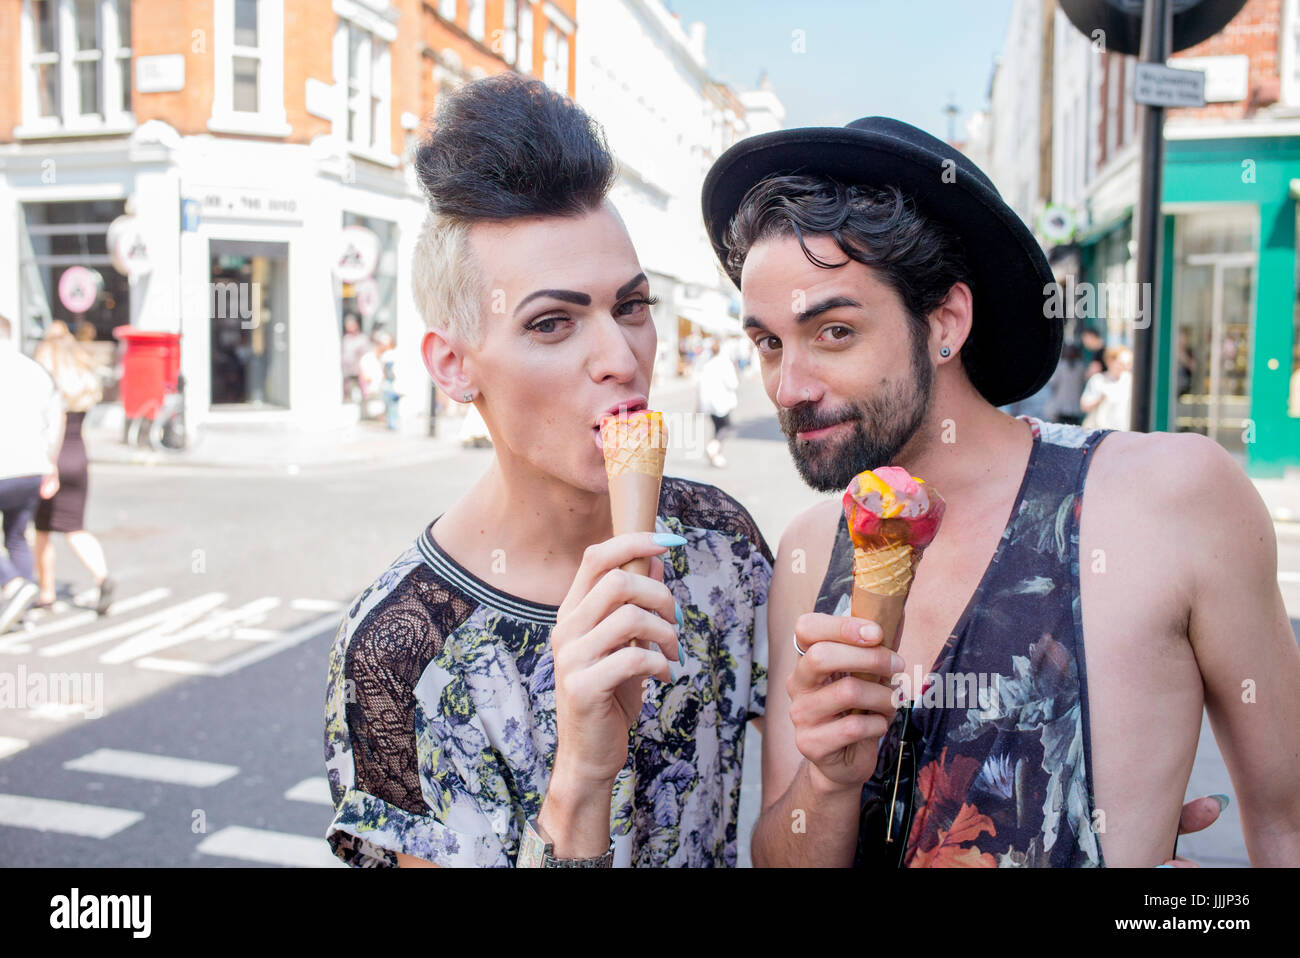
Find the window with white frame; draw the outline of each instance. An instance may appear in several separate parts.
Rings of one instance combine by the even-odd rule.
[[[530,0],[519,0],[518,7],[518,31],[519,37],[517,70],[524,74],[531,74],[533,70],[534,24],[534,11]]]
[[[543,70],[543,81],[557,91],[567,95],[568,91],[569,59],[569,37],[552,25],[548,24],[543,40],[544,65]]]
[[[453,22],[456,20],[457,12],[457,0],[439,0],[438,7],[439,16],[446,20]]]
[[[503,10],[503,26],[500,49],[500,54],[507,64],[514,65],[516,61],[518,52],[518,7],[515,0],[506,0]]]
[[[214,101],[209,127],[218,131],[243,132],[267,135],[284,135],[290,132],[284,107],[283,86],[284,49],[282,0],[213,0]]]
[[[1300,107],[1300,0],[1285,0],[1280,34],[1282,95],[1283,101],[1287,106]]]
[[[335,119],[334,133],[359,152],[389,157],[391,144],[391,67],[390,44],[397,36],[396,27],[390,20],[362,7],[353,0],[334,0],[334,9],[339,16],[334,43],[334,68],[336,88],[342,92],[341,113]]]
[[[486,0],[468,0],[468,32],[471,37],[481,42],[485,39],[486,31]]]
[[[24,0],[21,9],[21,27],[23,122],[17,133],[76,132],[127,128],[134,122],[131,112],[131,35],[130,0]]]

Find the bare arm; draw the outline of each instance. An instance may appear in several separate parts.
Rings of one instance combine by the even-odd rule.
[[[1239,803],[1247,852],[1256,866],[1300,865],[1300,694],[1300,657],[1278,586],[1278,555],[1273,523],[1254,486],[1222,447],[1198,435],[1180,436],[1165,458],[1179,518],[1173,532],[1185,540],[1189,566],[1187,580],[1191,596],[1188,635],[1205,687],[1205,707]]]
[[[804,761],[795,744],[795,731],[789,717],[790,700],[786,684],[793,670],[796,655],[789,638],[800,613],[813,609],[825,562],[813,562],[811,571],[794,572],[796,568],[808,569],[807,555],[813,545],[814,531],[818,507],[796,518],[782,538],[774,563],[768,608],[769,667],[766,706],[767,721],[762,740],[762,810],[751,840],[751,855],[756,867],[802,864],[851,864],[856,835],[858,794],[816,795]],[[823,541],[815,553],[829,555],[829,544]],[[802,563],[795,566],[793,552],[802,549]]]
[[[766,712],[769,719],[763,741],[763,811],[756,825],[750,849],[757,866],[846,866],[852,863],[857,837],[862,785],[875,769],[876,742],[892,716],[887,688],[848,675],[832,680],[838,672],[890,672],[888,650],[879,648],[879,629],[873,623],[874,638],[864,641],[856,634],[863,620],[806,613],[815,606],[817,591],[827,563],[840,507],[832,501],[805,512],[787,530],[778,553],[769,600],[769,685]],[[807,654],[798,661],[789,637],[797,633]],[[868,741],[846,765],[845,745]],[[872,714],[844,714],[856,708]]]
[[[1300,655],[1277,584],[1277,545],[1270,515],[1247,476],[1220,446],[1200,437],[1188,437],[1171,466],[1190,478],[1181,495],[1187,507],[1180,528],[1192,560],[1193,599],[1188,634],[1203,678],[1206,707],[1215,736],[1236,790],[1248,853],[1254,866],[1300,866],[1300,679]]]

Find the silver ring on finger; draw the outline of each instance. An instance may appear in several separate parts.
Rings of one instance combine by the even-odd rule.
[[[804,656],[806,652],[798,643],[796,634],[792,634],[792,640],[795,650],[800,657]]]

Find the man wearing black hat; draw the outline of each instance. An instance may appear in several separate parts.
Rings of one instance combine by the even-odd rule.
[[[744,329],[759,350],[763,378],[800,474],[813,488],[839,494],[860,470],[899,464],[944,496],[947,515],[916,574],[896,655],[881,646],[879,626],[848,616],[852,549],[838,498],[806,511],[786,529],[774,570],[769,609],[770,677],[763,751],[763,810],[752,841],[756,864],[1028,866],[1157,865],[1171,856],[1205,706],[1237,791],[1247,847],[1255,864],[1300,864],[1300,764],[1279,757],[1300,755],[1300,657],[1276,583],[1276,542],[1268,513],[1245,474],[1219,445],[1199,435],[1108,433],[1008,417],[995,408],[1031,395],[1048,381],[1059,357],[1063,327],[1049,303],[1054,277],[1033,237],[977,167],[946,144],[900,121],[868,117],[844,128],[783,131],[743,140],[720,158],[704,183],[704,215],[715,249],[744,298]],[[915,676],[906,696],[853,674]]]

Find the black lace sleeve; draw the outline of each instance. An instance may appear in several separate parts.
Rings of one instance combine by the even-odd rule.
[[[675,516],[688,526],[716,530],[743,536],[757,548],[770,565],[773,561],[773,556],[755,521],[746,509],[735,499],[717,487],[676,477],[663,477],[658,514],[665,516]]]
[[[440,652],[444,638],[472,612],[476,604],[457,593],[423,567],[413,573],[362,621],[348,646],[347,675],[353,682],[354,695],[346,710],[352,745],[356,788],[414,814],[428,814],[421,791],[414,729],[415,687],[429,662]]]

